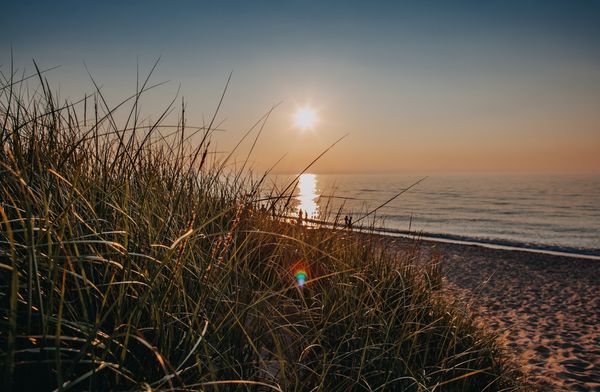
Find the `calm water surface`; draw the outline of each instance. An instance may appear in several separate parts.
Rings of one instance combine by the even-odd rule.
[[[430,175],[421,183],[377,211],[374,222],[371,217],[362,222],[392,229],[435,235],[443,238],[482,241],[498,244],[600,255],[600,175],[510,175],[452,174],[448,175]],[[325,175],[305,174],[300,177],[296,192],[296,208],[302,208],[311,217],[318,219],[331,219],[341,208],[342,214],[351,214],[355,221],[408,187],[422,177],[418,175]],[[279,176],[278,181],[288,181],[294,177]]]

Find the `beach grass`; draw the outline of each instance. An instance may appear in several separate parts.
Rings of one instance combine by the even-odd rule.
[[[139,120],[139,98],[151,87],[146,79],[129,99],[110,107],[99,90],[74,102],[61,102],[54,96],[42,72],[38,71],[35,88],[26,88],[25,82],[4,74],[0,87],[0,342],[2,390],[128,390],[435,391],[480,391],[523,390],[529,388],[524,374],[499,345],[493,332],[481,328],[463,306],[441,290],[441,273],[435,259],[428,263],[417,262],[416,250],[400,252],[385,245],[378,236],[357,235],[345,230],[299,226],[278,217],[287,213],[293,186],[282,193],[265,195],[264,177],[252,175],[245,168],[230,170],[229,157],[215,153],[210,144],[215,122],[199,128],[186,127],[183,114],[171,125],[163,124],[172,105],[150,125]],[[306,275],[305,285],[299,286],[294,274],[301,269]]]

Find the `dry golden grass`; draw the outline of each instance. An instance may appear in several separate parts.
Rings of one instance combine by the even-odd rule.
[[[273,218],[272,211],[283,215],[290,192],[265,199],[261,192],[261,181],[243,172],[226,173],[227,159],[211,152],[209,145],[213,125],[196,129],[185,128],[183,119],[170,128],[160,122],[145,128],[136,123],[139,97],[148,89],[147,80],[129,100],[110,108],[98,91],[80,102],[62,104],[55,99],[39,71],[39,88],[26,91],[22,82],[5,78],[0,87],[0,352],[4,390],[141,390],[320,390],[324,391],[391,390],[432,391],[436,390],[479,391],[518,390],[526,387],[522,374],[503,353],[492,334],[476,327],[471,318],[438,294],[439,271],[414,264],[409,255],[399,256],[389,252],[373,237],[348,235],[344,230],[306,229]],[[296,286],[292,270],[300,265],[308,271],[308,282],[302,290]],[[117,126],[116,111],[131,107],[124,123]],[[254,207],[269,202],[267,212]]]

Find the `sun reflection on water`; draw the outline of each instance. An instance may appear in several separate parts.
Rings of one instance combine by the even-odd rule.
[[[300,175],[298,185],[298,192],[297,199],[299,203],[298,208],[307,214],[308,218],[316,219],[318,218],[319,208],[316,202],[319,196],[317,186],[317,175],[305,173]]]

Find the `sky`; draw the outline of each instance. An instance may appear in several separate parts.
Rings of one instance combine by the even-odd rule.
[[[33,58],[41,68],[60,67],[45,74],[62,98],[75,100],[94,90],[86,66],[111,103],[135,93],[137,72],[146,73],[160,57],[152,82],[169,82],[149,92],[142,102],[149,120],[156,119],[173,98],[185,99],[188,125],[201,125],[212,117],[231,71],[233,76],[216,120],[224,130],[213,137],[216,150],[229,151],[249,128],[276,104],[251,159],[254,170],[265,170],[281,159],[274,171],[289,174],[301,170],[341,136],[348,135],[310,169],[317,173],[473,171],[510,172],[600,172],[600,2],[592,1],[376,1],[108,1],[90,2],[80,1],[15,1],[5,5],[0,16],[0,72],[10,72],[11,60],[20,72],[33,73]],[[319,120],[313,129],[303,130],[294,125],[294,113],[301,107],[313,108]],[[239,160],[244,159],[252,140],[240,149]]]

